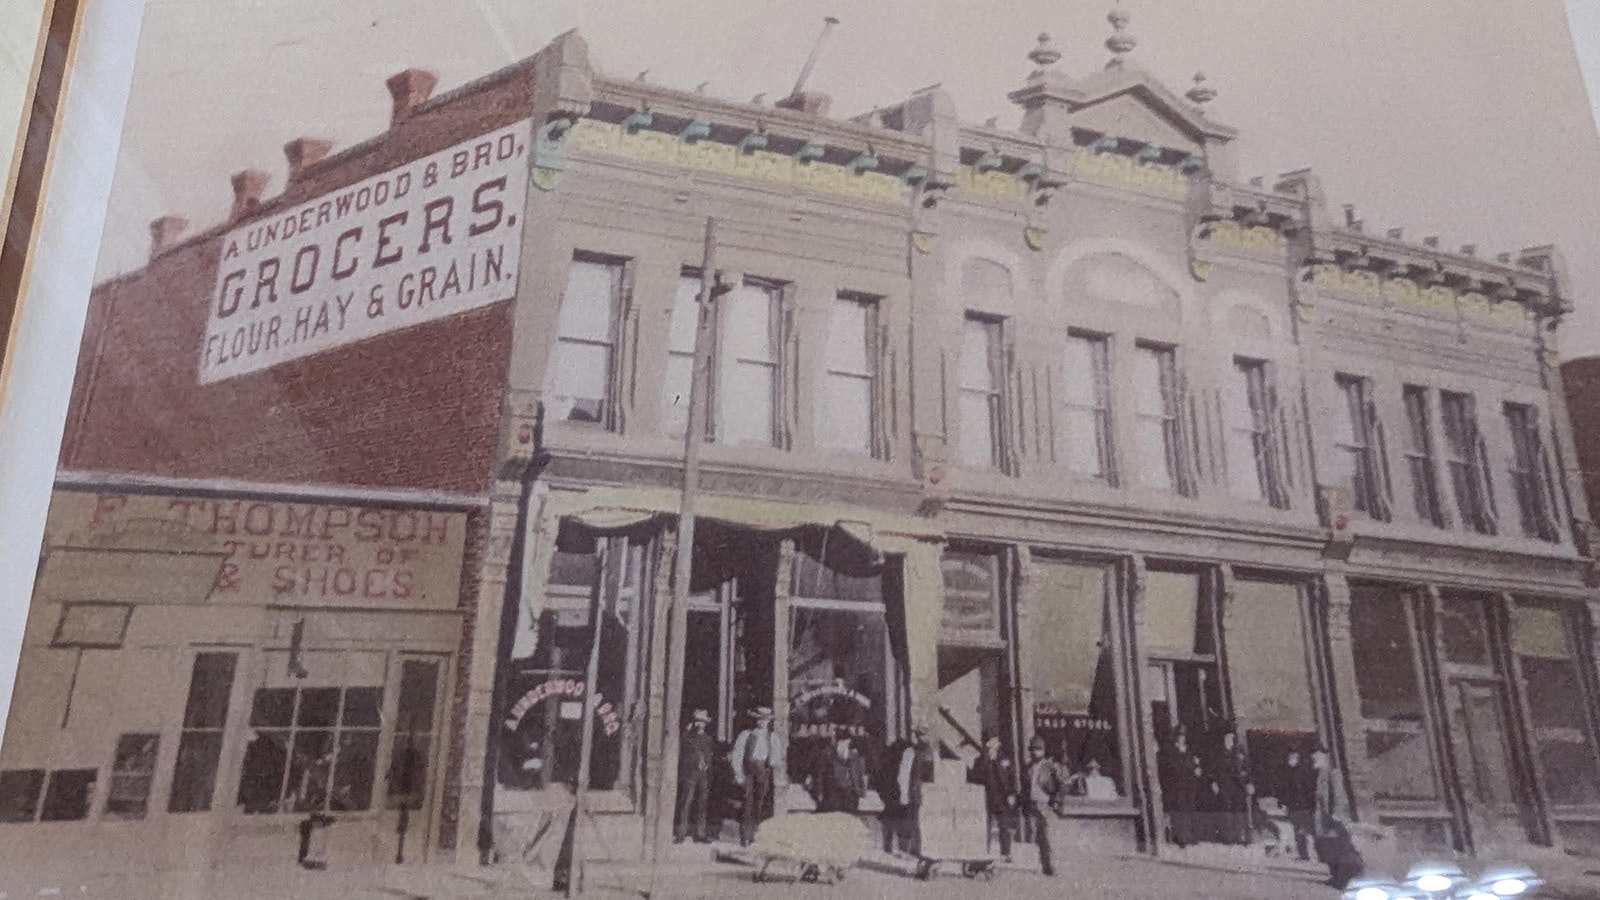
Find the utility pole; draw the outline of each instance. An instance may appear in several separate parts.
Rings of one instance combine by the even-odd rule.
[[[676,535],[676,549],[670,605],[667,617],[665,684],[666,695],[662,712],[664,759],[657,775],[649,831],[652,876],[645,896],[653,896],[667,832],[671,829],[676,803],[680,713],[685,647],[685,637],[699,482],[699,461],[701,445],[705,441],[715,299],[732,289],[717,268],[717,220],[709,216],[706,225],[691,379],[689,389],[682,489]]]
[[[585,689],[582,707],[580,756],[573,810],[571,814],[572,841],[565,896],[569,898],[581,893],[584,875],[583,828],[590,819],[588,804],[588,788],[592,766],[595,710],[597,706],[599,657],[601,652],[604,618],[607,612],[605,590],[597,591],[591,607],[591,639],[585,679]],[[601,553],[602,571],[610,562],[608,544],[607,550]]]

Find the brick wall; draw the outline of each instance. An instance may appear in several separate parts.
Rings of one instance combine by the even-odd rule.
[[[485,492],[490,480],[510,345],[511,305],[508,301],[357,342],[255,373],[205,385],[198,383],[198,360],[216,276],[221,235],[238,222],[219,225],[158,254],[146,268],[103,284],[93,293],[61,459],[64,468],[170,476]],[[381,135],[305,167],[278,197],[267,199],[240,222],[277,211],[528,116],[532,86],[527,64],[516,65],[424,103]]]

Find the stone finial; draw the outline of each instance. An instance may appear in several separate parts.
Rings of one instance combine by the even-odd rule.
[[[1206,75],[1202,72],[1196,72],[1193,79],[1193,84],[1184,96],[1198,108],[1202,108],[1217,96],[1217,90],[1206,83]]]
[[[324,158],[332,148],[332,140],[320,138],[302,137],[289,141],[283,148],[289,168],[289,180],[294,181],[309,167]]]
[[[1051,36],[1046,32],[1041,32],[1038,36],[1036,46],[1028,53],[1028,57],[1041,71],[1055,65],[1061,58],[1061,53],[1054,48],[1051,43]]]
[[[231,176],[231,181],[234,198],[230,213],[230,221],[235,221],[248,215],[259,206],[269,179],[268,173],[255,169],[247,169],[238,172]]]
[[[150,223],[151,243],[150,258],[153,259],[176,244],[182,233],[189,224],[187,219],[179,216],[168,215],[157,218]]]
[[[1120,67],[1124,62],[1126,55],[1132,52],[1137,45],[1137,38],[1126,30],[1131,17],[1119,4],[1107,15],[1107,21],[1113,26],[1113,33],[1105,42],[1105,46],[1112,52],[1113,57],[1107,64],[1108,68]]]
[[[391,115],[391,127],[409,116],[415,108],[427,100],[437,84],[437,76],[430,70],[415,67],[406,69],[388,78],[385,82],[392,100]]]

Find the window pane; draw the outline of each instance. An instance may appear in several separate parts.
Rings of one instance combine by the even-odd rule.
[[[555,421],[603,422],[604,403],[609,393],[611,361],[611,349],[609,345],[570,342],[564,339],[554,348],[544,388],[545,400],[549,416]]]
[[[1135,424],[1135,441],[1138,449],[1140,482],[1146,486],[1165,490],[1173,488],[1173,480],[1166,448],[1166,430],[1161,419],[1141,417]]]
[[[246,747],[241,770],[240,783],[237,802],[246,814],[277,813],[284,788],[284,777],[288,756],[289,731],[281,730],[255,732]]]
[[[1370,779],[1377,797],[1392,799],[1434,799],[1437,791],[1430,748],[1424,732],[1421,694],[1414,661],[1410,626],[1405,607],[1409,599],[1397,591],[1375,587],[1353,586],[1350,612],[1353,650]]]
[[[1063,359],[1063,394],[1070,403],[1086,406],[1095,406],[1098,399],[1097,355],[1095,344],[1099,343],[1098,339],[1072,337],[1068,339]]]
[[[320,811],[326,806],[333,755],[333,731],[319,729],[298,731],[295,735],[290,755],[289,777],[286,794],[293,799],[292,810],[296,812]]]
[[[211,807],[215,778],[222,745],[222,734],[218,731],[185,731],[180,739],[169,801],[169,812],[185,812],[208,811]]]
[[[344,703],[341,715],[341,724],[345,726],[360,727],[377,727],[380,723],[380,710],[382,699],[382,688],[347,688],[344,693]]]
[[[996,464],[990,396],[980,393],[963,392],[959,397],[958,409],[960,423],[960,439],[961,461],[967,465],[982,468],[990,467]]]
[[[887,632],[882,611],[823,610],[797,603],[792,609],[789,662],[790,720],[789,775],[797,783],[818,772],[838,737],[850,736],[864,757],[883,744],[886,735],[885,682],[887,671]]]
[[[1140,347],[1133,357],[1133,385],[1136,401],[1136,409],[1140,415],[1148,416],[1165,417],[1167,411],[1165,398],[1162,388],[1161,360],[1156,350]]]
[[[38,769],[0,771],[0,822],[32,822],[36,815],[45,778],[45,771]]]
[[[1518,654],[1537,754],[1542,763],[1546,792],[1552,803],[1564,805],[1600,804],[1600,764],[1584,701],[1587,693],[1574,654],[1569,615],[1557,609],[1518,603],[1512,610],[1513,650]]]
[[[1250,430],[1230,430],[1226,436],[1227,442],[1225,446],[1227,471],[1231,492],[1242,499],[1256,501],[1264,500],[1265,494],[1257,461],[1254,432]]]
[[[1301,590],[1296,584],[1238,579],[1226,610],[1225,629],[1230,648],[1240,648],[1227,656],[1236,720],[1243,731],[1291,731],[1315,733],[1317,725],[1311,694],[1305,638],[1301,620]]]
[[[718,441],[727,444],[753,444],[772,445],[775,439],[774,400],[776,367],[765,363],[739,362],[725,368],[718,400],[719,404]]]
[[[403,663],[397,714],[396,727],[403,730],[426,731],[432,730],[436,697],[439,663],[427,661],[407,660]]]
[[[965,321],[961,354],[959,365],[959,386],[965,389],[988,392],[994,389],[992,333],[995,329],[991,324],[982,320],[968,317]]]
[[[1475,665],[1488,665],[1492,663],[1487,639],[1484,599],[1478,596],[1447,593],[1440,596],[1439,617],[1444,656],[1448,662]]]
[[[375,770],[378,736],[377,730],[361,730],[342,733],[339,737],[337,760],[329,803],[330,812],[361,811],[370,808]]]
[[[671,316],[669,331],[669,349],[673,352],[693,355],[695,336],[698,319],[698,294],[702,284],[698,277],[682,277],[679,281]]]
[[[1069,790],[1072,796],[1096,800],[1114,799],[1099,778],[1110,779],[1110,793],[1117,796],[1125,794],[1117,723],[1115,679],[1106,614],[1106,571],[1102,566],[1036,559],[1030,584],[1037,586],[1030,629],[1033,635],[1034,718],[1052,756],[1064,760],[1070,771]],[[1099,776],[1090,775],[1091,762],[1098,770]]]
[[[195,658],[184,719],[184,728],[218,728],[223,726],[226,718],[237,656],[231,653],[200,653]]]
[[[773,297],[769,290],[761,286],[745,284],[731,292],[721,302],[721,320],[722,332],[720,336],[725,361],[730,362],[737,359],[776,362],[772,330],[774,307]]]
[[[69,770],[57,770],[50,773],[40,814],[40,821],[72,821],[84,819],[88,816],[91,796],[98,773],[96,769],[73,769]]]
[[[610,342],[615,300],[620,284],[621,266],[583,261],[574,261],[569,271],[569,280],[559,311],[558,334],[565,338],[580,338],[600,342]]]
[[[871,379],[836,374],[826,379],[827,393],[818,401],[816,426],[818,443],[824,447],[870,455],[872,449],[871,421],[872,417]]]
[[[1075,473],[1092,476],[1103,475],[1102,459],[1098,444],[1101,437],[1099,431],[1099,418],[1094,410],[1073,408],[1064,411],[1063,428],[1066,438],[1067,466]]]
[[[877,604],[883,602],[882,575],[876,572],[865,574],[851,574],[826,565],[814,558],[810,551],[802,550],[796,554],[793,582],[793,595],[798,598],[857,601]]]
[[[833,304],[830,321],[826,360],[828,370],[864,375],[869,373],[868,330],[871,308],[868,303],[849,299],[837,299]]]
[[[341,691],[337,688],[307,688],[301,690],[296,718],[296,724],[300,726],[317,727],[332,727],[337,720]]]
[[[1600,804],[1600,772],[1597,767],[1593,750],[1588,742],[1583,740],[1556,740],[1542,739],[1537,742],[1537,754],[1544,770],[1546,792],[1552,803],[1563,805],[1589,805]]]
[[[1419,724],[1416,728],[1365,732],[1365,746],[1368,762],[1368,776],[1375,796],[1386,799],[1409,800],[1427,800],[1437,797],[1437,788],[1432,775],[1433,769],[1427,740]]]
[[[159,734],[125,734],[118,738],[104,814],[110,817],[138,819],[146,815],[159,743]]]
[[[1143,632],[1140,637],[1155,656],[1162,652],[1184,656],[1194,653],[1202,643],[1198,631],[1200,596],[1200,576],[1195,573],[1148,571],[1146,575],[1146,589]]]
[[[396,732],[387,781],[387,803],[390,808],[399,808],[403,806],[419,810],[425,797],[431,735],[426,732]]]
[[[250,720],[251,727],[288,727],[292,722],[295,693],[295,688],[266,688],[255,691]]]

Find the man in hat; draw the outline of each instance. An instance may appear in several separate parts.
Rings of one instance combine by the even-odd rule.
[[[1022,813],[1033,829],[1042,873],[1047,876],[1054,876],[1051,846],[1049,840],[1049,815],[1053,810],[1054,804],[1064,785],[1061,768],[1057,762],[1047,757],[1045,743],[1042,737],[1035,734],[1028,743],[1028,759],[1024,773],[1021,803]]]
[[[753,841],[757,824],[770,815],[773,796],[773,772],[783,764],[784,754],[783,739],[773,729],[773,712],[769,707],[759,706],[752,711],[753,724],[738,735],[732,748],[731,759],[736,784],[742,789],[741,834],[741,846],[747,846]]]
[[[680,843],[689,836],[699,843],[708,842],[706,822],[710,783],[714,756],[714,741],[709,731],[710,715],[705,709],[695,709],[681,739],[679,763],[679,799],[673,839]]]
[[[986,809],[990,826],[997,828],[1002,856],[1007,863],[1011,861],[1012,832],[1015,827],[1018,783],[1015,768],[1011,759],[1001,753],[1001,742],[997,735],[986,731],[982,737],[982,752],[968,769],[967,781],[984,787]]]
[[[898,825],[902,848],[915,856],[921,856],[920,810],[923,797],[923,785],[933,781],[935,764],[934,752],[925,725],[918,724],[913,727],[911,742],[903,749],[897,768],[897,782],[900,818]]]

